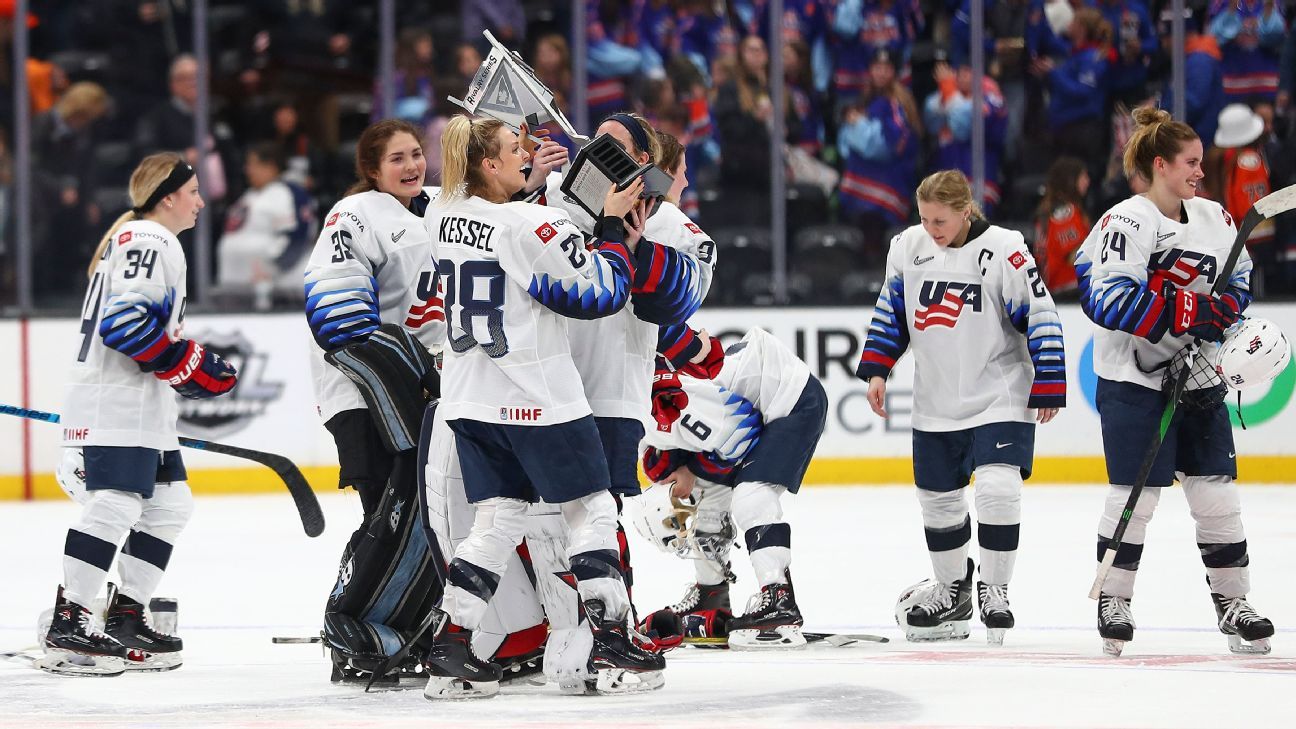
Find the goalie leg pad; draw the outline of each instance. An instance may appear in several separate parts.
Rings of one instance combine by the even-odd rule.
[[[622,620],[629,610],[629,599],[621,573],[617,536],[617,516],[615,500],[609,492],[601,491],[561,504],[561,510],[570,532],[570,544],[568,550],[573,573],[577,579],[582,600],[597,599],[603,602],[606,616],[616,620]]]
[[[424,394],[424,380],[435,367],[430,355],[425,348],[395,324],[386,324],[367,339],[326,354],[324,359],[340,370],[356,384],[381,435],[385,446],[392,454],[416,449],[426,398]]]

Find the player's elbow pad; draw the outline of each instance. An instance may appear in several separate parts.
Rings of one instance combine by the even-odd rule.
[[[129,292],[112,298],[105,306],[99,328],[99,333],[105,345],[135,360],[145,371],[164,354],[171,343],[166,334],[165,324],[170,314],[169,302],[158,303],[138,293]]]

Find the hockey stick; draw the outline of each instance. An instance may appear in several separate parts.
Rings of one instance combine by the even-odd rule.
[[[803,631],[802,635],[809,644],[822,642],[828,645],[839,647],[851,646],[864,643],[890,643],[889,638],[883,636],[868,634],[846,634],[813,632]]]
[[[203,440],[179,437],[179,444],[186,447],[241,458],[259,463],[273,470],[285,484],[295,503],[305,532],[310,537],[318,537],[324,531],[324,518],[318,501],[308,482],[297,466],[284,456]],[[57,413],[40,411],[0,404],[0,414],[8,415],[58,424],[60,417]]]
[[[1187,346],[1184,365],[1176,376],[1156,433],[1143,458],[1133,486],[1099,566],[1089,594],[1090,599],[1099,599],[1103,585],[1111,569],[1141,493],[1145,487],[1165,436],[1187,384],[1200,343],[1200,339],[1195,339]],[[1225,264],[1217,272],[1217,277],[1211,291],[1212,296],[1218,295],[1229,283],[1238,259],[1251,233],[1261,223],[1280,214],[1296,208],[1296,184],[1271,193],[1255,202],[1242,221]]]

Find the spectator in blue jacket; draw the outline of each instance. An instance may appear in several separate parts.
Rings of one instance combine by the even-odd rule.
[[[1218,123],[1218,115],[1225,105],[1221,63],[1221,52],[1215,37],[1203,32],[1203,13],[1186,7],[1184,12],[1185,22],[1185,122],[1190,125],[1202,140],[1213,140]],[[1165,53],[1172,53],[1171,23],[1173,11],[1168,8],[1162,12],[1160,33]],[[1161,98],[1160,108],[1173,111],[1174,106],[1173,87],[1169,78],[1165,80]]]
[[[1084,7],[1077,10],[1067,32],[1071,45],[1069,58],[1059,64],[1049,57],[1042,57],[1036,61],[1033,71],[1047,79],[1049,93],[1048,118],[1054,154],[1073,156],[1086,161],[1092,180],[1104,179],[1104,168],[1108,150],[1107,102],[1110,71],[1115,55],[1111,46],[1112,28],[1097,9]]]
[[[922,128],[915,101],[909,91],[897,81],[895,63],[887,49],[877,49],[869,67],[870,94],[845,108],[838,135],[838,149],[845,167],[840,190],[840,210],[844,219],[860,227],[865,234],[870,263],[881,264],[885,255],[888,230],[904,224],[909,219],[911,194],[915,184],[916,163],[922,136]]]
[[[933,73],[939,89],[929,95],[924,106],[924,122],[935,147],[926,167],[931,172],[948,169],[959,169],[970,181],[972,177],[972,154],[971,131],[973,115],[972,99],[973,81],[972,67],[964,61],[955,70],[947,63],[937,63]],[[989,217],[1000,200],[999,172],[1008,118],[1004,98],[996,81],[986,74],[982,79],[985,126],[985,197],[978,201],[983,212]]]
[[[833,78],[833,87],[840,103],[860,97],[869,88],[870,65],[877,51],[886,50],[893,62],[903,65],[907,59],[910,44],[923,24],[923,18],[919,11],[915,0],[840,0],[832,12],[832,27],[836,48],[836,62]]]
[[[1256,98],[1274,102],[1278,89],[1278,63],[1285,32],[1285,22],[1274,0],[1213,0],[1210,10],[1210,32],[1219,42],[1222,52],[1223,83],[1226,103],[1245,103]]]
[[[1113,30],[1116,60],[1111,69],[1111,80],[1109,101],[1123,103],[1132,108],[1147,97],[1148,68],[1154,55],[1158,49],[1158,39],[1146,4],[1141,0],[1090,0],[1111,26]]]

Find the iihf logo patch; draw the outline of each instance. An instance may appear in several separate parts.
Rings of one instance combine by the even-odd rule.
[[[915,329],[920,331],[936,326],[955,327],[965,307],[970,306],[974,312],[981,312],[981,284],[935,281],[924,281],[919,296],[918,307],[915,312]]]
[[[546,244],[552,240],[558,233],[550,223],[546,223],[535,230],[535,234],[540,238],[543,244]]]
[[[132,240],[132,231],[125,231],[119,236],[117,241],[118,245],[124,245]]]
[[[1011,265],[1016,269],[1020,269],[1026,262],[1026,257],[1022,252],[1018,251],[1012,254],[1008,259]]]

